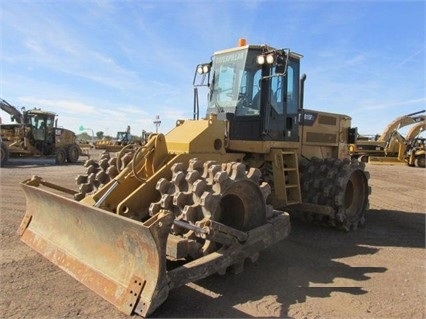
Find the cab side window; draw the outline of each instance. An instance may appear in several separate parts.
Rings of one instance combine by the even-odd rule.
[[[288,66],[287,71],[287,90],[286,94],[287,108],[287,113],[292,114],[294,114],[298,112],[298,107],[299,87],[298,70],[295,69],[295,64],[294,66],[291,62]]]
[[[283,77],[279,76],[275,76],[270,79],[271,83],[271,87],[269,99],[272,107],[278,114],[283,114],[284,109],[283,106],[283,98],[282,100],[283,92]],[[275,70],[273,70],[273,75],[275,72]]]

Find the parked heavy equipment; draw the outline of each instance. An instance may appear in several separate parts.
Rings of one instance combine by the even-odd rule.
[[[426,138],[422,137],[415,137],[408,146],[407,148],[406,155],[406,162],[408,166],[425,168],[426,164],[426,153],[425,144]]]
[[[64,164],[66,161],[70,163],[76,163],[80,155],[84,155],[81,150],[76,140],[76,135],[71,131],[57,126],[56,114],[36,108],[29,110],[22,108],[22,112],[4,100],[0,98],[0,105],[1,109],[11,115],[11,120],[16,123],[0,125],[2,144],[2,149],[1,166],[8,162],[9,158],[28,157],[51,159],[57,164]]]
[[[130,131],[131,129],[129,125],[128,124],[126,131],[118,131],[115,138],[104,139],[96,141],[94,145],[96,149],[105,149],[105,150],[114,152],[118,151],[124,146],[128,145],[128,144],[133,142],[133,139]]]
[[[421,122],[426,120],[425,110],[420,111],[401,116],[395,119],[390,123],[386,127],[381,135],[376,135],[374,138],[366,139],[362,137],[358,137],[355,143],[351,143],[349,146],[349,152],[352,158],[356,158],[363,162],[378,163],[404,163],[404,158],[406,141],[399,131],[401,128]]]
[[[425,168],[426,157],[425,146],[425,142],[426,138],[420,134],[425,131],[426,127],[426,120],[415,125],[410,129],[406,135],[406,147],[404,155],[405,155],[405,161],[408,166],[414,167],[420,167]]]
[[[27,201],[26,213],[18,232],[24,242],[127,314],[149,315],[167,299],[170,290],[216,273],[224,274],[228,270],[242,272],[245,260],[255,261],[261,251],[288,236],[290,229],[289,214],[305,214],[308,219],[346,230],[355,229],[364,223],[370,189],[364,163],[348,158],[348,144],[354,134],[350,116],[303,109],[303,89],[306,76],[300,76],[300,55],[287,49],[276,49],[267,45],[248,45],[241,40],[240,46],[214,53],[211,61],[197,66],[194,81],[194,118],[176,121],[176,127],[166,134],[151,134],[148,142],[136,150],[126,166],[122,158],[117,158],[117,174],[91,192],[84,194],[48,182],[38,175],[21,182]],[[209,89],[206,117],[200,120],[198,90],[201,85]],[[84,182],[80,175],[81,183],[95,182],[97,173],[92,172]]]
[[[130,127],[128,125],[126,131],[118,131],[115,138],[111,139],[103,139],[95,142],[95,149],[103,149],[108,152],[118,152],[128,145],[133,145],[133,148],[144,144],[145,142],[144,129],[142,132],[142,136],[138,137],[131,134]]]

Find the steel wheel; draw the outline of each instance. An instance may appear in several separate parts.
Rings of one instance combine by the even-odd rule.
[[[336,186],[335,205],[337,212],[337,217],[338,225],[345,230],[355,229],[365,223],[365,213],[369,206],[368,197],[371,191],[368,185],[368,173],[364,172],[363,165],[359,165],[359,162],[352,161],[351,163],[345,162],[342,169],[336,178],[337,188]]]
[[[311,214],[306,216],[309,221],[319,222],[348,231],[356,228],[365,223],[365,213],[369,207],[368,195],[372,192],[368,185],[369,173],[364,171],[365,164],[356,159],[348,160],[330,159],[322,159],[314,158],[301,164],[301,183],[302,197],[304,202],[329,206],[333,208],[335,212],[334,216],[325,216],[318,214]]]
[[[252,169],[247,172],[244,164],[238,163],[230,163],[218,165],[213,162],[202,163],[196,159],[192,159],[187,170],[182,163],[175,164],[172,168],[172,179],[168,180],[163,178],[158,181],[156,188],[161,193],[161,198],[158,202],[152,203],[149,210],[151,215],[158,213],[162,208],[173,212],[177,220],[196,226],[205,221],[212,220],[241,231],[247,231],[262,225],[266,222],[267,211],[266,198],[270,193],[270,187],[266,182],[259,186],[260,170]],[[215,244],[196,236],[193,231],[174,225],[172,229],[172,234],[196,241],[199,245],[197,251],[191,253],[191,258],[197,258],[210,252],[215,249]]]

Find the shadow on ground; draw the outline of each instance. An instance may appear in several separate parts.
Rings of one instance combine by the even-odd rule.
[[[421,213],[409,213],[400,211],[370,210],[367,215],[368,222],[367,226],[354,232],[346,233],[306,224],[297,219],[292,220],[292,232],[288,239],[271,247],[263,252],[256,263],[246,265],[244,272],[238,275],[228,274],[224,276],[215,275],[186,286],[171,291],[167,300],[152,316],[157,317],[174,317],[191,313],[190,317],[248,317],[248,314],[235,308],[236,305],[260,300],[254,307],[276,307],[280,317],[287,317],[290,306],[296,303],[303,303],[308,297],[327,298],[334,292],[339,292],[354,295],[369,293],[362,288],[362,282],[368,280],[376,273],[386,272],[387,268],[379,265],[372,267],[352,267],[335,260],[346,257],[375,254],[379,249],[370,246],[378,247],[383,246],[418,248],[425,248],[425,215]],[[351,286],[337,287],[331,285],[337,277],[347,279],[355,283]],[[263,297],[276,296],[271,305],[271,300],[262,303]],[[195,300],[203,300],[199,305]],[[209,291],[208,295],[202,291]]]

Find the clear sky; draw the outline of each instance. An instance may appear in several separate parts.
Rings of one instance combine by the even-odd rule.
[[[14,106],[39,107],[59,114],[59,125],[79,133],[80,125],[112,136],[130,125],[132,134],[139,136],[142,130],[155,131],[154,119],[158,114],[162,122],[158,131],[167,132],[173,128],[177,119],[192,118],[193,92],[192,82],[196,64],[210,61],[212,52],[236,46],[238,38],[245,37],[250,44],[267,44],[279,48],[288,48],[303,55],[301,71],[307,74],[305,86],[305,108],[346,114],[352,117],[352,126],[357,126],[360,134],[380,134],[388,123],[399,116],[426,109],[425,86],[425,21],[426,1],[328,1],[254,0],[240,1],[114,0],[0,0],[1,47],[0,96]],[[8,113],[0,111],[3,123],[10,122]],[[203,96],[200,100],[204,111],[206,100]]]

